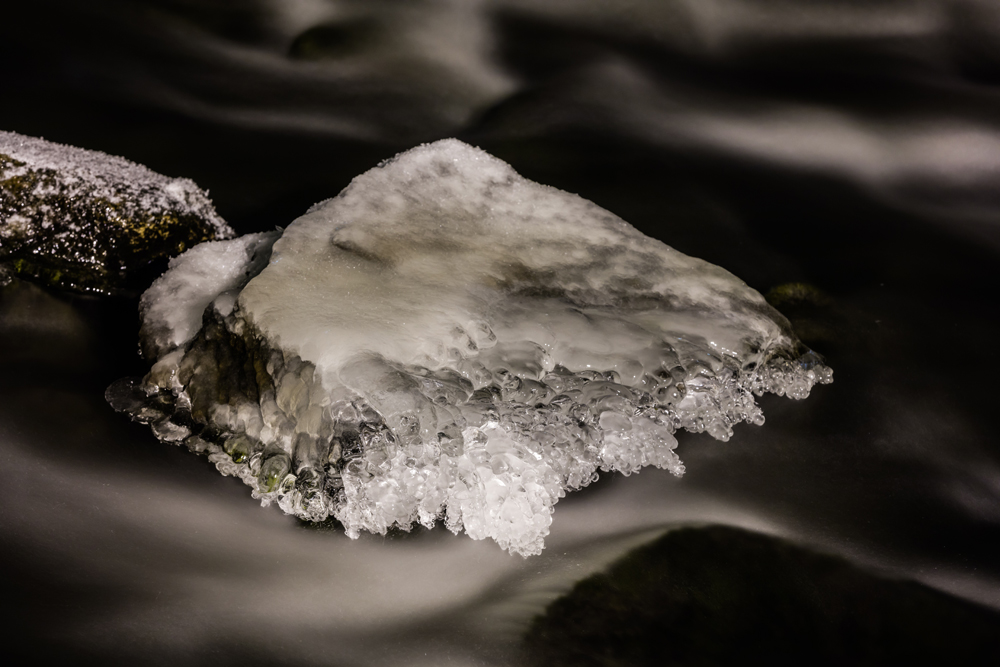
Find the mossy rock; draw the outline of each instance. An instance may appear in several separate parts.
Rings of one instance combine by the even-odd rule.
[[[941,664],[1000,665],[1000,612],[969,603],[913,582],[880,578],[839,558],[815,553],[776,538],[728,527],[682,528],[631,552],[604,572],[583,580],[534,620],[524,640],[528,663],[550,667],[708,665],[743,664],[749,661],[773,665],[832,665]]]
[[[122,158],[0,131],[0,261],[5,273],[49,286],[77,291],[110,294],[137,292],[146,286],[137,280],[151,265],[176,255],[199,242],[231,237],[234,233],[218,215],[207,195],[190,180],[168,178]]]

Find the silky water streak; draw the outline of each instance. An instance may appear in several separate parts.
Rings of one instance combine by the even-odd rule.
[[[111,404],[150,424],[158,438],[207,454],[223,474],[237,475],[253,489],[253,496],[311,522],[335,517],[350,535],[443,522],[475,539],[490,537],[512,553],[539,554],[558,498],[598,479],[598,471],[636,472],[648,464],[682,475],[674,434],[680,428],[727,440],[738,421],[764,422],[753,395],[768,392],[804,399],[814,384],[831,382],[832,371],[797,341],[786,320],[755,291],[719,267],[677,252],[581,197],[523,179],[505,162],[455,139],[413,148],[355,179],[338,197],[319,203],[282,231],[203,244],[176,258],[141,300],[143,351],[156,362],[143,381],[121,381],[108,389]]]

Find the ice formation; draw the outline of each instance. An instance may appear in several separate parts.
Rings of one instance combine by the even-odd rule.
[[[158,437],[206,453],[222,472],[240,476],[258,497],[308,521],[335,517],[351,536],[437,522],[477,539],[491,537],[504,548],[523,555],[539,554],[558,498],[597,479],[598,471],[636,472],[648,464],[682,474],[674,433],[681,428],[727,440],[738,421],[764,422],[753,395],[770,392],[803,399],[815,383],[830,382],[832,372],[796,340],[786,320],[755,291],[721,268],[677,252],[578,196],[526,180],[504,162],[454,139],[417,147],[358,177],[336,197],[318,204],[282,231],[199,245],[178,258],[141,299],[143,348],[157,361],[142,383],[122,381],[108,389],[111,404],[150,424]]]
[[[8,132],[0,132],[0,262],[6,263],[14,274],[56,286],[111,294],[127,288],[132,277],[154,260],[175,255],[205,240],[230,238],[234,233],[218,215],[206,193],[190,180],[166,177],[122,158]]]

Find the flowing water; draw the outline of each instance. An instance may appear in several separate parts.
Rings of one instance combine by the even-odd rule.
[[[729,443],[678,432],[683,478],[652,468],[628,477],[610,475],[559,502],[542,554],[528,559],[438,528],[349,539],[337,529],[307,528],[275,507],[261,508],[241,482],[113,412],[102,396],[110,382],[148,370],[137,354],[138,299],[69,297],[16,281],[0,289],[0,505],[6,646],[26,661],[73,657],[118,664],[516,665],[522,635],[535,615],[579,580],[674,527],[709,524],[738,526],[842,557],[880,576],[911,578],[959,598],[1000,609],[1000,444],[994,432],[1000,198],[999,51],[1000,14],[987,2],[850,3],[714,2],[431,2],[402,5],[310,0],[247,3],[244,9],[185,1],[72,3],[42,0],[14,8],[0,26],[5,83],[0,128],[116,154],[210,190],[219,213],[241,234],[283,226],[385,158],[418,143],[455,135],[498,156],[527,178],[580,194],[682,252],[722,266],[766,296],[837,373],[834,385],[816,387],[807,401],[762,397],[766,425],[737,424]]]

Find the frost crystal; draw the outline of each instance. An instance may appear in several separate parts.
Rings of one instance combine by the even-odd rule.
[[[158,437],[207,453],[223,473],[241,476],[256,496],[308,521],[336,517],[351,536],[437,522],[524,555],[540,553],[557,499],[597,479],[598,471],[636,472],[650,464],[682,475],[673,432],[681,428],[727,440],[738,421],[764,422],[753,396],[766,391],[803,399],[815,383],[830,382],[832,372],[794,338],[785,319],[756,292],[723,269],[675,251],[583,198],[523,179],[504,162],[454,139],[415,148],[358,177],[339,196],[317,205],[282,232],[202,245],[180,257],[143,297],[143,346],[158,360],[140,386],[123,381],[108,389],[112,404],[151,424]]]
[[[114,293],[127,290],[132,278],[152,261],[177,254],[202,241],[233,236],[233,232],[218,215],[207,195],[190,180],[169,178],[122,158],[7,132],[0,132],[0,261],[7,264],[9,272],[55,286],[95,292]]]

